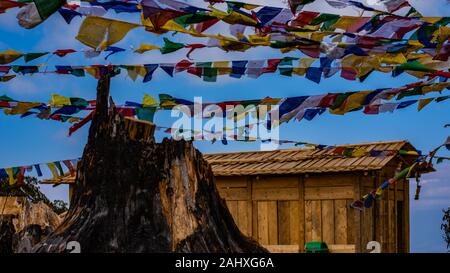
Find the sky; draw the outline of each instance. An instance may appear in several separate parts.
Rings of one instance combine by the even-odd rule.
[[[336,75],[317,84],[302,77],[287,77],[276,74],[266,74],[257,79],[244,78],[238,79],[222,76],[214,83],[207,83],[189,74],[180,73],[171,78],[162,71],[156,70],[152,81],[143,84],[141,78],[134,82],[123,72],[112,79],[111,94],[116,104],[132,101],[140,102],[145,93],[155,96],[162,93],[193,101],[194,96],[201,96],[203,100],[212,102],[228,100],[259,99],[269,96],[281,97],[324,94],[322,93],[368,90],[379,88],[397,87],[419,81],[405,73],[393,79],[389,74],[373,73],[363,83],[345,80]],[[413,106],[387,114],[365,115],[361,112],[353,112],[342,116],[325,113],[311,121],[289,122],[280,128],[280,139],[285,139],[332,145],[380,141],[407,140],[420,151],[427,152],[444,142],[450,134],[450,128],[443,127],[450,122],[449,100],[438,104],[432,103],[420,112]],[[7,116],[0,112],[0,168],[35,164],[80,157],[87,140],[88,125],[68,137],[69,124],[15,116]],[[443,163],[436,166],[437,171],[422,177],[422,191],[420,200],[414,201],[415,182],[411,180],[411,252],[446,252],[446,247],[440,229],[443,208],[450,207],[450,163]],[[0,16],[0,51],[13,49],[24,52],[37,52],[71,48],[79,50],[87,48],[74,38],[83,19],[75,18],[69,26],[57,13],[42,24],[31,30],[20,28],[15,17],[18,10],[10,10]],[[48,101],[53,93],[71,97],[81,97],[87,99],[95,99],[97,81],[91,76],[80,78],[67,75],[39,74],[31,76],[20,76],[6,83],[0,83],[0,95],[4,94],[18,100],[29,101]],[[44,64],[51,68],[55,65],[124,64],[139,64],[164,62],[171,63],[185,59],[186,50],[162,56],[157,50],[140,55],[130,52],[115,54],[105,61],[104,56],[86,60],[80,52],[61,58],[56,56],[39,58],[30,64]],[[291,52],[285,55],[274,49],[258,47],[242,53],[234,52],[227,53],[218,49],[203,49],[195,52],[190,56],[196,61],[202,61],[280,58],[285,56],[306,57],[299,52]],[[195,146],[204,153],[258,150],[261,143],[230,142],[226,144],[195,141]],[[115,45],[127,49],[136,48],[142,43],[162,44],[162,37],[137,28],[133,30],[121,41]],[[450,16],[450,5],[444,0],[411,0],[411,4],[425,16]],[[305,10],[328,12],[351,15],[359,15],[360,11],[353,8],[338,10],[331,8],[320,0],[313,4],[306,6]],[[44,186],[41,190],[51,198],[68,200],[67,186]],[[192,38],[182,34],[164,34],[175,42],[197,43],[205,42],[200,38]],[[116,14],[111,10],[106,17],[139,23],[139,16],[134,14]],[[157,112],[155,121],[158,125],[170,127],[173,120],[167,112]],[[253,0],[252,3],[286,7],[286,1],[272,0]],[[223,26],[211,28],[210,32],[226,33],[228,29]],[[199,0],[188,2],[198,6],[204,6],[204,1]],[[157,133],[158,141],[168,135]],[[448,152],[441,151],[441,156],[449,156]],[[293,148],[289,144],[279,148]],[[21,59],[13,64],[24,64]],[[367,0],[376,4],[377,0]]]

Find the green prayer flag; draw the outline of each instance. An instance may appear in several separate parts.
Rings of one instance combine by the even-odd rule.
[[[436,70],[425,67],[422,63],[421,63],[417,61],[411,61],[413,62],[408,62],[400,65],[400,66],[397,67],[397,70],[404,71],[402,70],[407,70],[423,72],[433,72]]]
[[[203,70],[203,80],[207,82],[216,82],[217,78],[218,71],[217,68],[209,67],[204,67]]]
[[[136,110],[136,114],[138,118],[138,119],[143,120],[150,121],[148,122],[153,122],[156,109],[155,107],[148,107],[144,108],[137,108]]]
[[[450,96],[443,96],[436,98],[436,102],[441,102],[450,98]]]
[[[29,62],[42,56],[49,54],[49,52],[43,52],[41,53],[28,53],[24,55],[24,60],[25,62]]]
[[[3,96],[0,96],[0,101],[5,101],[9,102],[10,101],[15,101],[13,99],[5,95],[1,95]]]
[[[405,97],[419,95],[423,94],[422,93],[422,87],[417,87],[413,89],[408,91],[400,92],[397,97],[397,100],[399,100]]]
[[[181,43],[177,43],[173,42],[166,38],[164,38],[164,45],[160,50],[160,51],[162,54],[166,54],[177,51],[178,50],[185,47],[185,45]]]
[[[70,98],[71,105],[74,106],[88,106],[89,104],[85,99],[81,98],[76,98],[72,97],[74,98]]]
[[[48,18],[51,15],[58,10],[61,6],[65,4],[67,2],[64,0],[35,0],[32,2],[34,2],[41,18],[44,19]]]
[[[337,96],[334,103],[329,108],[332,110],[339,108],[345,101],[349,96],[355,93],[356,92],[345,92],[347,93],[342,93]]]
[[[64,176],[64,172],[62,168],[61,163],[58,161],[54,162],[53,162],[58,170],[61,176]]]
[[[279,68],[280,74],[280,75],[287,76],[291,77],[293,72],[293,68],[291,67],[287,67],[289,68],[281,67],[283,68]]]
[[[341,17],[339,15],[324,13],[322,13],[317,17],[312,20],[309,24],[310,25],[317,25],[321,24],[325,22],[332,21],[334,25],[334,23]]]

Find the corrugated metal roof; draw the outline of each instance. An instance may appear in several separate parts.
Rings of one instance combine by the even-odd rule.
[[[349,158],[334,154],[332,149],[296,148],[269,151],[234,152],[230,153],[210,154],[205,154],[204,157],[211,166],[215,176],[261,175],[262,174],[289,174],[312,173],[335,172],[372,170],[378,170],[382,168],[397,155],[396,154],[383,157],[366,156]],[[398,151],[402,149],[411,151],[416,149],[406,141],[391,141],[389,142],[378,142],[358,144],[339,145],[335,147],[362,148],[369,152],[373,150],[381,150]]]

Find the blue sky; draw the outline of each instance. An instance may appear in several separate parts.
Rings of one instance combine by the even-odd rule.
[[[262,98],[266,96],[276,97],[297,96],[401,86],[418,80],[405,74],[395,78],[385,74],[373,74],[363,83],[347,81],[336,75],[317,84],[302,77],[286,77],[275,74],[266,74],[258,79],[221,77],[216,83],[207,83],[189,74],[181,73],[172,78],[158,69],[152,81],[144,84],[140,78],[135,83],[123,73],[112,79],[111,94],[117,104],[123,103],[127,100],[140,102],[144,93],[155,95],[163,93],[190,100],[202,95],[204,101],[217,101]],[[419,113],[414,106],[389,114],[371,115],[355,112],[340,116],[326,113],[312,121],[291,122],[282,126],[280,138],[333,145],[339,144],[408,139],[417,149],[426,152],[441,144],[450,133],[450,129],[442,126],[450,122],[449,101],[438,103],[432,103]],[[8,167],[80,157],[87,139],[88,126],[83,128],[71,137],[67,136],[69,124],[28,118],[21,119],[15,116],[6,116],[0,113],[0,167]],[[415,252],[445,252],[445,246],[440,230],[440,222],[443,208],[450,206],[450,163],[444,163],[436,166],[437,172],[423,176],[423,187],[420,201],[411,200],[411,250]],[[11,10],[0,16],[0,50],[13,49],[25,52],[49,51],[71,48],[79,50],[87,48],[75,39],[81,20],[75,17],[71,25],[67,25],[58,14],[51,17],[43,24],[31,30],[26,30],[19,27],[15,18],[17,10]],[[95,99],[96,80],[88,75],[83,78],[49,74],[47,75],[19,76],[8,83],[0,83],[0,95],[5,94],[19,100],[32,101],[48,101],[52,93],[89,99]],[[86,60],[79,52],[63,58],[54,56],[49,59],[45,57],[35,60],[32,64],[60,65],[105,64],[134,64],[168,62],[176,62],[185,58],[186,51],[163,55],[155,51],[140,55],[129,52],[116,54],[106,61],[101,57]],[[217,49],[205,49],[194,52],[191,56],[196,61],[254,59],[284,57],[278,50],[267,48],[255,48],[242,53],[226,53]],[[260,147],[259,143],[232,143],[226,146],[220,143],[196,142],[195,146],[201,151],[207,153],[233,151],[256,150]],[[123,48],[138,47],[140,43],[161,44],[163,38],[136,28],[130,32],[127,37],[116,45]],[[450,16],[450,7],[445,0],[435,0],[419,1],[409,1],[426,16]],[[356,9],[332,10],[321,1],[306,9],[354,15],[359,14]],[[67,187],[43,187],[44,192],[52,199],[67,199]],[[160,126],[171,126],[170,113],[158,112],[154,121]],[[139,22],[139,15],[117,15],[110,11],[107,17]],[[186,42],[205,42],[201,39],[194,39],[182,34],[174,36],[169,35],[171,40]],[[282,1],[256,1],[251,2],[283,7]],[[210,31],[227,32],[226,28],[220,26]],[[289,56],[305,57],[298,52],[290,52]],[[204,5],[203,1],[189,1],[198,5]],[[287,144],[280,148],[292,148]],[[412,191],[416,188],[411,180]],[[24,64],[20,59],[16,64]],[[159,139],[165,135],[158,134]],[[448,152],[442,154],[448,157]]]

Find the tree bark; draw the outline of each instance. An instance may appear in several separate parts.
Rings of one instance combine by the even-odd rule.
[[[3,254],[9,254],[13,253],[13,238],[15,231],[12,218],[12,215],[0,215],[0,253]]]
[[[90,129],[88,141],[77,169],[76,185],[68,214],[62,224],[44,240],[33,248],[33,252],[65,252],[66,244],[71,241],[78,241],[83,252],[267,252],[258,243],[242,234],[234,222],[223,199],[219,196],[211,169],[208,164],[190,142],[165,139],[162,143],[156,143],[153,137],[154,125],[139,121],[133,121],[118,114],[114,106],[108,107],[110,77],[104,75],[99,81],[97,92],[97,105]]]

